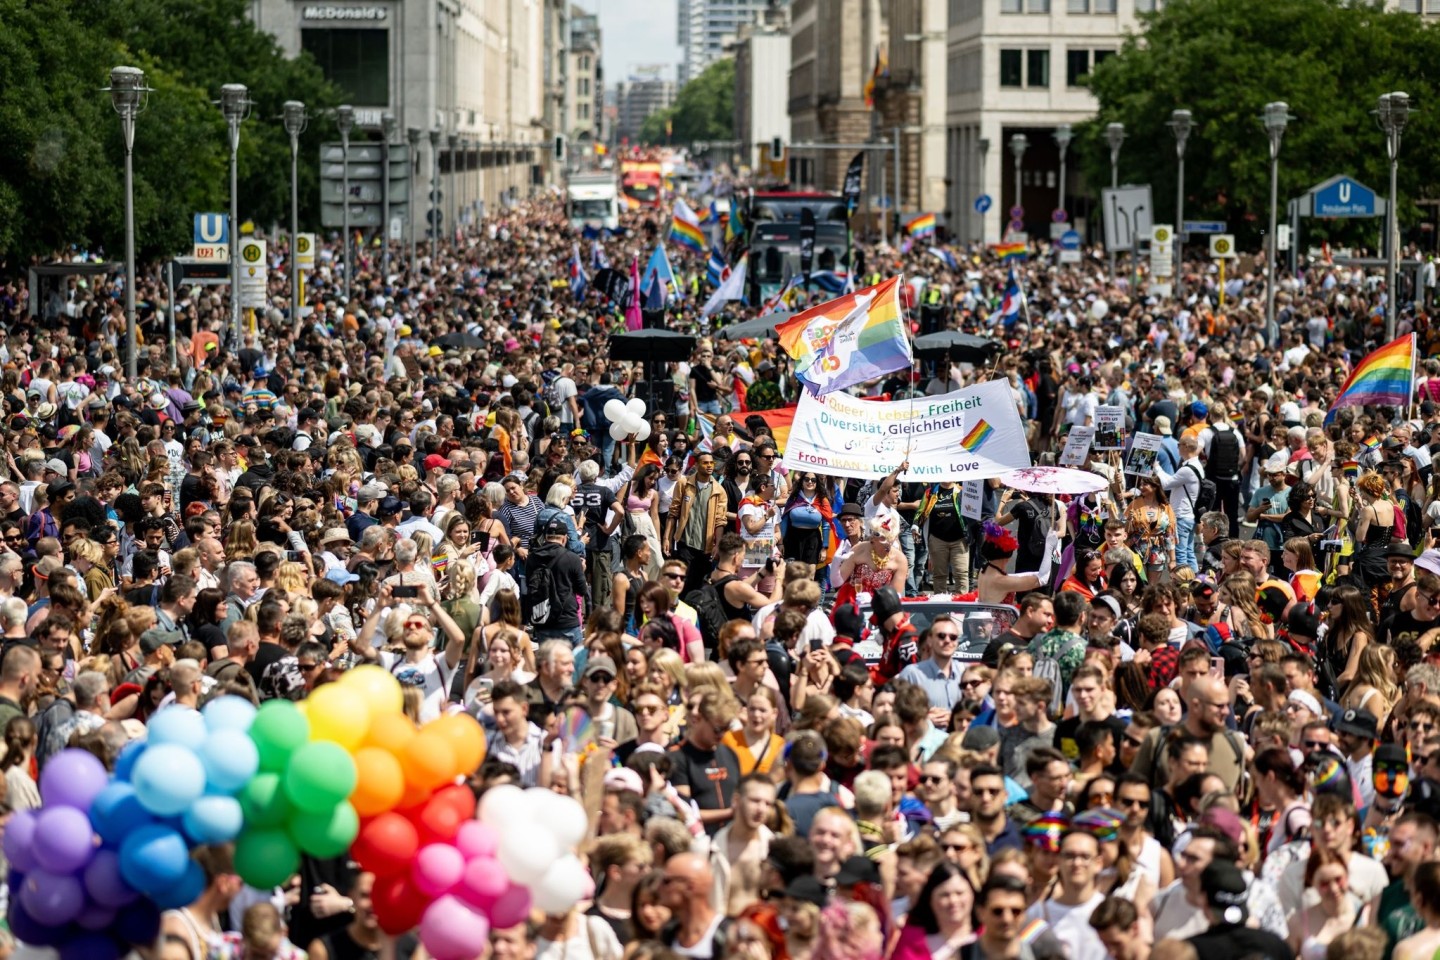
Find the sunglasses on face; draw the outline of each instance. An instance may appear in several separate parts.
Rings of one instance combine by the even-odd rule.
[[[941,775],[930,774],[926,775],[920,775],[919,782],[923,784],[940,784],[945,782],[946,778]]]

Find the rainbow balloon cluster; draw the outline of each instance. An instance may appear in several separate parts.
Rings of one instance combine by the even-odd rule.
[[[63,960],[111,960],[155,938],[161,910],[189,905],[204,891],[205,876],[190,852],[198,846],[235,841],[235,870],[246,883],[261,889],[279,886],[297,871],[302,853],[324,859],[349,854],[376,877],[371,899],[379,924],[393,935],[418,927],[422,942],[435,960],[467,960],[484,950],[490,928],[513,926],[534,907],[561,913],[594,891],[588,874],[573,852],[589,825],[580,803],[545,790],[501,786],[488,792],[477,821],[474,795],[460,779],[476,770],[485,756],[485,738],[477,721],[463,714],[443,716],[418,728],[403,714],[401,685],[379,666],[361,666],[298,703],[274,699],[257,708],[238,697],[220,697],[200,711],[169,707],[150,719],[147,740],[130,744],[119,755],[113,780],[93,754],[69,749],[49,761],[41,777],[42,810],[16,814],[7,826],[3,847],[12,865],[10,927],[25,944],[58,947]]]

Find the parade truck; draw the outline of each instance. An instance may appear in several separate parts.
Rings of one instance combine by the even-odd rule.
[[[585,228],[619,230],[619,194],[614,173],[594,172],[571,175],[566,186],[567,216],[572,227],[579,231]]]
[[[659,209],[662,205],[663,167],[659,161],[639,160],[627,160],[622,163],[622,190],[630,208],[642,208]]]
[[[761,298],[767,299],[775,295],[789,278],[801,274],[800,230],[803,210],[810,209],[815,220],[815,249],[810,269],[812,273],[823,271],[836,272],[846,269],[847,234],[845,201],[842,196],[817,192],[757,191],[746,202],[749,208],[751,281]]]

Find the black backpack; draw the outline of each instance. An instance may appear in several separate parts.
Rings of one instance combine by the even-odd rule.
[[[528,573],[526,587],[526,599],[530,606],[527,622],[533,627],[542,628],[548,624],[561,608],[562,600],[559,596],[554,574],[549,564],[543,564]]]
[[[1238,479],[1239,471],[1240,442],[1238,432],[1233,427],[1225,430],[1215,430],[1211,442],[1209,458],[1207,464],[1207,473],[1221,479]]]
[[[1181,469],[1190,468],[1199,479],[1199,488],[1192,504],[1194,519],[1198,520],[1203,513],[1213,510],[1218,501],[1218,490],[1215,482],[1203,474],[1191,464],[1187,464]]]
[[[682,599],[697,612],[697,626],[702,636],[704,646],[708,649],[712,649],[717,645],[720,634],[729,619],[727,615],[721,592],[727,585],[738,578],[732,575],[722,578],[718,581],[705,583],[693,590]]]

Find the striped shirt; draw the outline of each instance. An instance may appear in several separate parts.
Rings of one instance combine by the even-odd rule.
[[[543,504],[538,497],[531,495],[524,504],[516,505],[507,499],[497,512],[496,517],[502,524],[513,544],[528,550],[534,532],[537,516]]]

